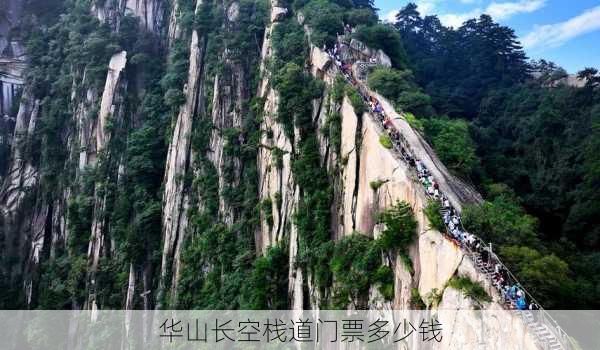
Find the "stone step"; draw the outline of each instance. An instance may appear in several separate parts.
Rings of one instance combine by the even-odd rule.
[[[549,343],[549,349],[556,350],[563,349],[563,347],[560,343],[556,342],[551,342],[553,343]]]
[[[533,317],[529,318],[530,317],[525,317],[524,319],[528,324],[533,325],[537,323]]]
[[[539,332],[541,333],[536,333],[537,337],[544,340],[548,342],[549,341],[553,339],[555,340],[556,338],[549,332]]]

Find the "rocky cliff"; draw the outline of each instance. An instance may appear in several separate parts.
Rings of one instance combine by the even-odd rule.
[[[432,228],[424,212],[428,200],[410,165],[379,142],[383,131],[373,115],[357,105],[330,56],[311,42],[312,30],[304,15],[280,1],[190,1],[128,0],[70,9],[72,26],[39,35],[69,36],[74,42],[58,49],[29,38],[51,58],[31,57],[27,70],[57,78],[57,83],[40,82],[32,78],[26,83],[10,137],[10,159],[0,192],[3,251],[2,282],[25,307],[112,308],[327,308],[335,298],[346,304],[374,309],[409,309],[424,301],[428,308],[500,308],[498,294],[457,245]],[[379,215],[401,202],[406,203],[416,222],[416,239],[404,250],[392,250],[375,258],[384,271],[391,271],[391,294],[371,283],[366,297],[339,295],[340,278],[328,268],[339,244],[360,234],[373,240],[387,234]],[[414,152],[432,172],[455,207],[482,200],[476,192],[449,173],[426,142],[385,99],[374,92]],[[482,284],[494,301],[481,305],[446,285],[453,276],[465,276]],[[384,53],[353,42],[350,53],[362,57],[372,55],[379,64],[390,65],[391,60]],[[282,49],[282,44],[297,41],[295,56]],[[78,15],[95,24],[89,29]]]
[[[18,100],[22,92],[24,61],[24,51],[22,43],[19,36],[15,34],[21,22],[22,14],[22,2],[16,1],[11,1],[0,4],[0,180],[2,180],[8,171],[8,161],[11,145],[14,138],[14,132],[17,114]]]

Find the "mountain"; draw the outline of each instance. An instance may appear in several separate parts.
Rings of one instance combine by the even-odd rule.
[[[571,131],[597,120],[598,93],[593,71],[581,87],[540,83],[541,75],[534,75],[510,32],[483,17],[455,31],[443,27],[432,18],[402,11],[395,27],[378,23],[370,1],[327,1],[239,0],[222,2],[182,0],[71,0],[46,2],[9,0],[0,10],[0,38],[2,95],[0,216],[2,308],[81,309],[342,309],[481,308],[500,309],[507,306],[491,279],[499,256],[533,294],[552,306],[574,305],[564,300],[580,285],[592,296],[599,280],[584,278],[569,264],[574,255],[562,256],[555,247],[562,239],[592,266],[597,261],[593,246],[561,233],[549,240],[537,228],[551,222],[538,185],[521,186],[511,171],[522,171],[522,164],[545,164],[549,159],[528,163],[523,145],[553,143],[560,139],[564,121],[547,121],[543,102],[560,94],[580,97],[587,109],[573,114]],[[570,197],[552,211],[571,225],[590,222],[596,198]],[[594,154],[582,149],[598,145],[591,135],[578,149],[592,168],[581,168],[569,179],[587,194],[597,181]],[[452,214],[461,214],[467,230],[486,239],[479,246],[446,227]],[[535,135],[510,135],[511,123],[532,123]],[[590,198],[593,207],[567,219],[563,214]],[[487,33],[495,46],[473,34],[473,30]],[[563,173],[548,170],[549,177],[559,182]],[[483,253],[489,240],[501,249]],[[525,107],[512,104],[524,100],[531,102]],[[592,305],[582,298],[576,306]],[[468,61],[459,55],[479,55]],[[563,108],[558,99],[555,114]]]

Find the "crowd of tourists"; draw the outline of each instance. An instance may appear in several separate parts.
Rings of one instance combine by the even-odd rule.
[[[414,157],[403,137],[384,110],[380,102],[367,91],[354,77],[352,70],[352,59],[344,60],[341,53],[343,49],[339,42],[334,47],[326,50],[333,62],[348,82],[354,86],[363,99],[369,110],[385,133],[391,140],[393,150],[408,164],[416,171],[418,181],[422,184],[426,196],[431,200],[439,202],[441,215],[446,228],[445,236],[453,241],[461,247],[472,253],[476,264],[491,278],[492,284],[503,298],[506,306],[512,309],[527,310],[536,310],[540,307],[534,302],[528,303],[524,290],[511,276],[509,272],[485,243],[475,235],[465,230],[462,225],[460,214],[451,204],[448,198],[440,189],[439,184],[421,160]]]

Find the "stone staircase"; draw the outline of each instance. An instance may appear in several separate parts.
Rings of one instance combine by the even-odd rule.
[[[521,310],[516,310],[516,306],[513,301],[504,303],[507,308],[515,310],[518,316],[520,316],[530,331],[534,334],[538,344],[543,350],[565,350],[565,349],[548,326],[534,316],[534,312],[527,310],[519,311]],[[484,262],[479,254],[474,253],[470,253],[470,255],[478,269],[483,273],[490,278],[492,277],[494,273],[493,269]],[[541,311],[535,312],[540,317],[542,316]]]
[[[544,324],[535,319],[533,312],[529,311],[518,311],[519,315],[523,320],[525,324],[529,327],[530,331],[534,334],[538,341],[538,343],[543,349],[548,350],[563,350],[565,349],[558,340],[551,330]]]

